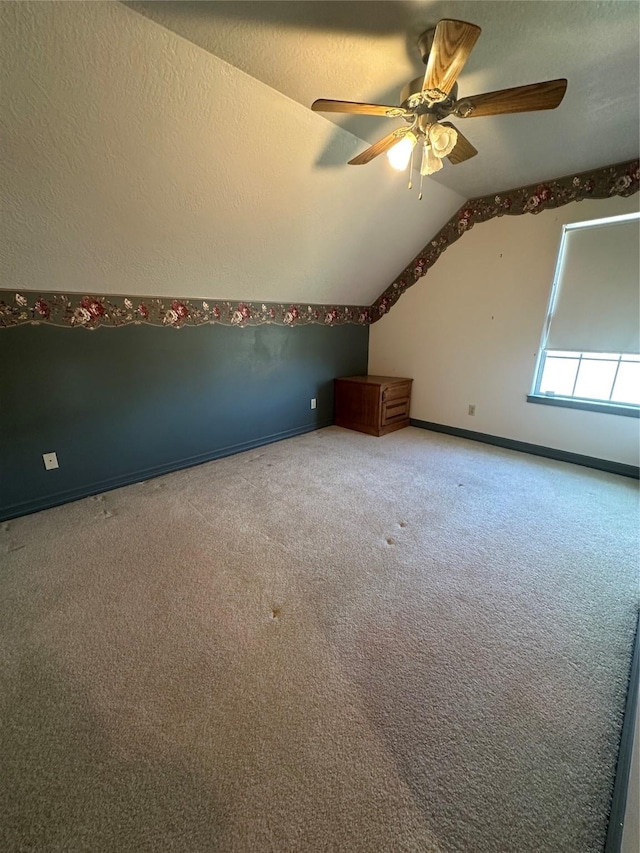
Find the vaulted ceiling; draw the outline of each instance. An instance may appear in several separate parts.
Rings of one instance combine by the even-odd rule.
[[[638,154],[638,6],[627,2],[530,2],[521,3],[249,2],[124,4],[113,2],[0,2],[0,108],[3,129],[1,263],[2,286],[21,289],[369,305],[467,197],[632,157]],[[459,82],[467,94],[561,76],[569,77],[569,89],[560,109],[547,113],[466,120],[464,130],[481,154],[426,181],[423,202],[406,190],[406,176],[391,171],[384,156],[366,167],[348,167],[345,161],[385,132],[385,120],[338,118],[311,113],[309,105],[317,97],[393,101],[401,85],[421,71],[414,37],[445,15],[480,23],[484,31]]]
[[[397,105],[402,86],[425,71],[416,44],[418,35],[444,17],[477,23],[483,31],[459,80],[459,97],[563,77],[570,81],[564,101],[555,111],[455,120],[480,153],[473,160],[444,170],[433,179],[467,198],[628,159],[638,156],[640,113],[640,6],[634,2],[567,0],[432,0],[428,2],[259,2],[131,2],[130,6],[307,107],[319,97]],[[326,119],[370,144],[403,120],[326,114]],[[325,165],[345,166],[329,148],[323,154]],[[379,172],[389,167],[383,158],[372,167]]]

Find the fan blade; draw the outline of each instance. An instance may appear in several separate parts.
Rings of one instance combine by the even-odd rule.
[[[562,102],[567,86],[567,80],[563,78],[554,80],[496,91],[461,99],[456,104],[454,109],[455,115],[462,118],[554,109]]]
[[[458,136],[457,142],[455,147],[447,159],[453,164],[458,164],[475,156],[478,152],[472,144],[466,138],[452,123],[446,122],[442,122],[443,125],[455,129]]]
[[[431,101],[436,102],[444,100],[453,87],[473,48],[481,32],[481,28],[475,25],[461,21],[444,19],[437,24],[427,64],[423,85],[423,92]]]
[[[362,165],[369,162],[379,155],[385,152],[400,140],[412,128],[408,125],[406,128],[402,127],[395,130],[375,143],[353,159],[349,161],[349,165]]]
[[[385,105],[371,104],[323,99],[317,99],[310,108],[314,111],[378,116],[399,117],[403,116],[408,112],[401,107],[397,107]]]

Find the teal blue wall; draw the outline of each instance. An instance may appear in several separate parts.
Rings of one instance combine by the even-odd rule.
[[[238,328],[216,325],[176,330],[147,326],[88,330],[25,325],[0,331],[0,518],[8,518],[330,424],[333,417],[333,378],[367,373],[368,327],[307,325],[290,328],[272,325]],[[56,451],[61,468],[47,473],[43,466],[42,453]],[[318,398],[317,410],[309,408],[312,396]]]

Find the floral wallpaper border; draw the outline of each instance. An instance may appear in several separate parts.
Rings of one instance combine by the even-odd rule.
[[[475,225],[505,215],[537,214],[544,210],[560,207],[569,203],[590,198],[599,199],[615,196],[630,196],[640,190],[640,160],[635,160],[567,176],[549,181],[468,200],[448,221],[374,303],[371,308],[371,323],[383,317],[405,292],[427,273],[447,248]]]
[[[369,325],[371,320],[370,307],[237,302],[214,300],[105,296],[28,292],[16,293],[0,291],[0,327],[24,324],[46,324],[67,327],[80,327],[92,330],[102,327],[120,327],[125,325],[140,324],[177,328],[216,324],[241,327],[274,324],[286,326],[320,324],[333,326],[347,324]]]
[[[274,324],[286,326],[317,324],[333,326],[346,324],[369,325],[383,317],[405,292],[427,273],[446,249],[476,224],[504,215],[536,214],[542,211],[585,199],[632,195],[640,190],[640,162],[636,160],[508,191],[469,200],[459,209],[371,306],[348,306],[239,302],[212,300],[89,295],[0,290],[0,328],[27,324],[43,324],[90,329],[140,324],[177,328],[215,324],[240,327]]]

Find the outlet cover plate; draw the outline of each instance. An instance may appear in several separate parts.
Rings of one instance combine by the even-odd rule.
[[[311,409],[316,409],[317,405],[317,400],[316,398],[312,398],[311,401]]]
[[[52,452],[43,454],[43,459],[44,465],[46,470],[51,470],[59,468],[59,464],[57,458],[56,452]]]

